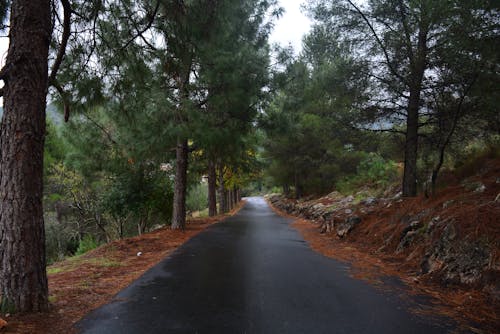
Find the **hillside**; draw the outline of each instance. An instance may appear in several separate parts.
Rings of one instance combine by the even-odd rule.
[[[468,325],[478,323],[494,331],[500,326],[500,159],[487,161],[475,175],[456,181],[439,191],[433,198],[427,199],[422,196],[415,198],[404,198],[390,191],[382,198],[364,197],[364,190],[347,197],[335,192],[320,198],[309,198],[297,201],[285,198],[279,195],[271,195],[268,199],[277,208],[295,217],[303,218],[296,221],[295,226],[315,250],[327,256],[354,263],[356,276],[375,281],[384,276],[399,276],[411,291],[417,294],[430,295],[436,299],[436,307],[425,312],[438,312],[450,315]]]

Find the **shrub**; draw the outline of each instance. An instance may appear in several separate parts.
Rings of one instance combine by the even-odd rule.
[[[350,194],[355,192],[359,188],[363,186],[367,186],[371,188],[384,189],[394,182],[398,180],[398,171],[397,164],[391,160],[385,160],[383,157],[376,153],[369,153],[361,160],[357,167],[357,172],[355,175],[349,176],[337,182],[336,186],[339,191],[345,194]]]
[[[76,255],[81,255],[89,251],[98,247],[98,243],[97,242],[92,235],[86,235],[80,242],[77,250],[75,254]]]
[[[187,210],[192,212],[197,211],[202,211],[208,207],[208,185],[205,183],[201,183],[192,187],[188,192],[186,200],[186,206]]]

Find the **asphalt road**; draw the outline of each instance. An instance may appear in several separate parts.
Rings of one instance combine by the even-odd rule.
[[[447,333],[453,329],[453,325],[449,320],[417,316],[407,310],[415,305],[411,299],[400,297],[401,292],[384,292],[371,286],[367,283],[350,277],[348,265],[325,257],[312,251],[297,231],[289,226],[290,220],[279,216],[273,212],[262,198],[249,198],[244,208],[236,215],[219,224],[212,226],[192,239],[116,296],[113,302],[98,309],[88,315],[76,325],[81,333],[125,334],[130,333],[311,333],[427,333]]]

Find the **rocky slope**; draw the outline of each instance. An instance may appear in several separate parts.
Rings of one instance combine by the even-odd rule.
[[[335,192],[321,198],[297,200],[287,199],[279,195],[271,195],[267,198],[273,206],[291,215],[307,219],[317,227],[317,233],[336,241],[349,244],[384,261],[396,262],[402,270],[415,277],[415,281],[437,283],[443,288],[472,290],[479,291],[496,310],[500,310],[500,161],[491,161],[482,168],[480,173],[439,191],[433,198],[427,199],[423,197],[404,199],[401,194],[387,191],[382,198],[366,197],[366,189],[347,197]]]

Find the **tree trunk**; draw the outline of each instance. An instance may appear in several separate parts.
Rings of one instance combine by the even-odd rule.
[[[302,187],[301,187],[297,171],[295,171],[294,179],[295,187],[295,199],[299,200],[302,196]]]
[[[43,155],[44,149],[46,97],[48,85],[48,53],[51,34],[51,12],[49,0],[14,0],[11,5],[10,42],[6,64],[2,73],[5,84],[4,91],[4,112],[0,132],[0,282],[1,310],[5,312],[33,312],[46,311],[48,307],[48,293],[46,272],[45,241],[42,199],[43,193]]]
[[[217,214],[216,191],[216,169],[215,164],[211,159],[208,163],[208,198],[209,216],[212,217],[216,215]]]
[[[233,202],[234,200],[233,205],[234,203],[233,207],[236,207],[239,201],[238,198],[237,189],[236,186],[233,190]]]
[[[219,213],[222,214],[226,212],[227,212],[226,191],[225,192],[224,181],[224,173],[222,164],[219,167]]]
[[[288,198],[290,194],[290,186],[288,184],[284,184],[286,185],[283,185],[283,192],[285,197]]]
[[[186,217],[186,200],[187,178],[188,156],[188,144],[186,139],[178,139],[176,150],[176,168],[173,203],[173,210],[171,228],[174,229],[185,229]]]
[[[415,57],[411,60],[411,80],[409,89],[410,93],[407,111],[407,127],[405,145],[405,155],[402,191],[404,197],[415,197],[417,194],[417,166],[418,144],[419,112],[423,77],[427,64],[427,27],[423,26],[423,22],[419,28],[417,49]]]
[[[226,212],[228,212],[232,210],[232,204],[231,191],[232,190],[228,189],[226,191],[226,202],[227,206],[226,208]]]
[[[404,170],[402,190],[404,197],[414,197],[417,193],[417,163],[418,141],[418,115],[420,96],[420,90],[410,92],[410,98],[407,119],[407,127],[405,145],[405,153]]]
[[[227,190],[226,191],[226,201],[227,205],[226,212],[227,212],[231,211],[232,207],[231,190],[229,189]]]

